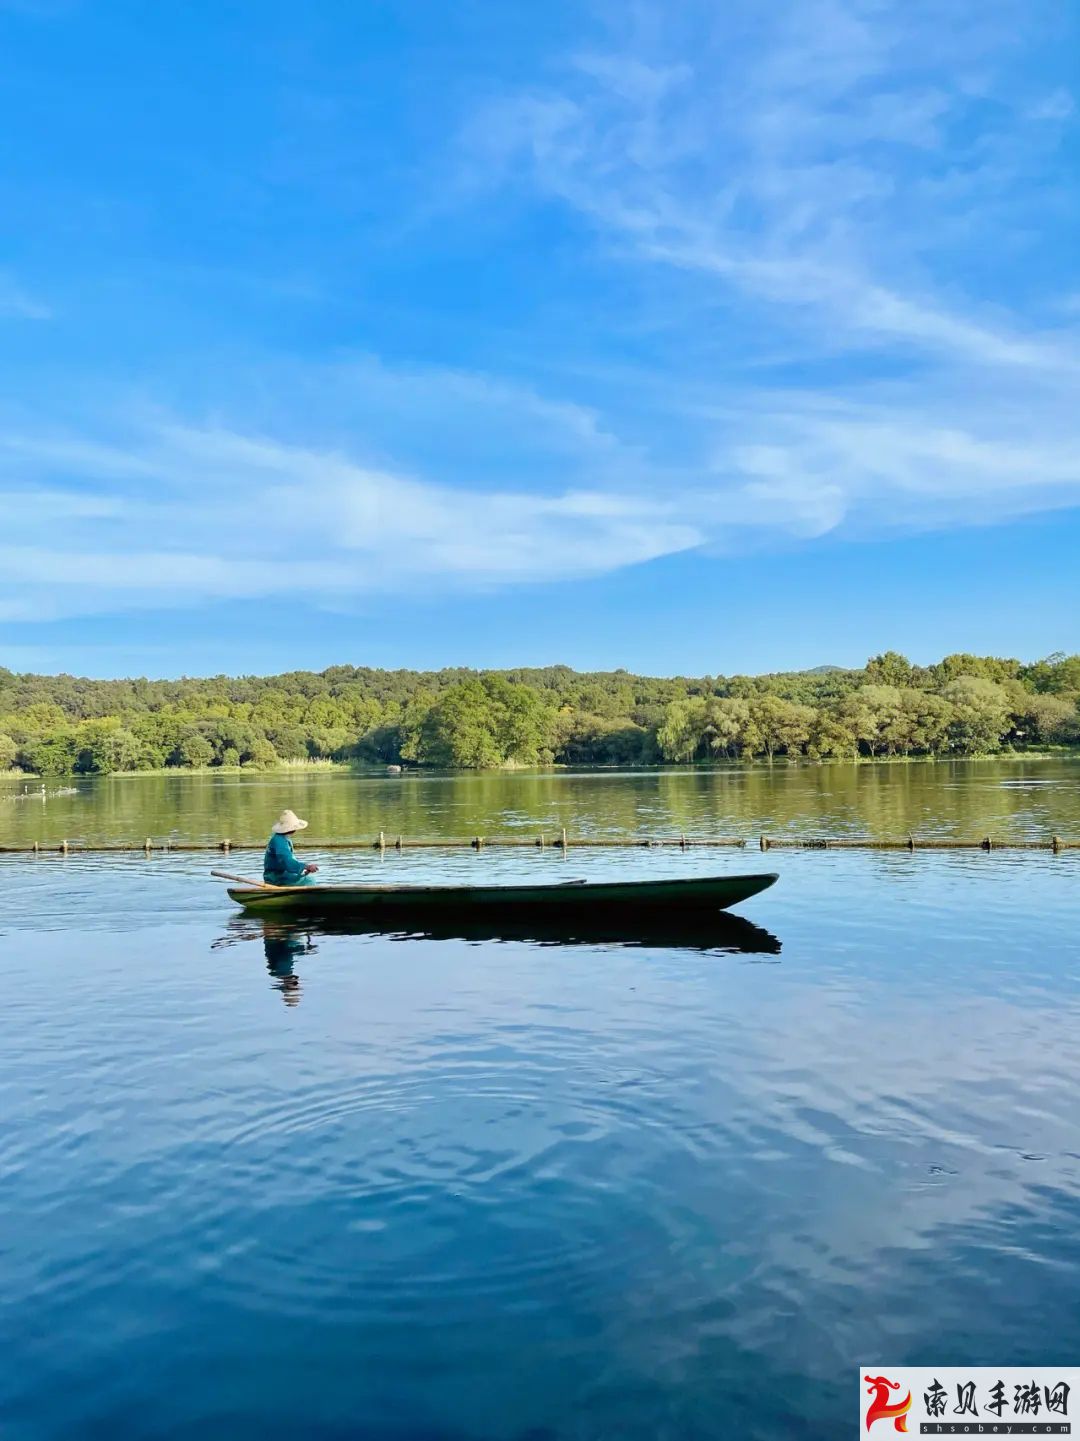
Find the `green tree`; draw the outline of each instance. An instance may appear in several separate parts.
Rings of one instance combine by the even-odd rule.
[[[429,765],[475,769],[495,768],[506,758],[496,737],[497,721],[490,711],[488,694],[479,680],[469,680],[452,687],[431,707],[423,722],[418,739],[416,758]]]
[[[955,653],[947,656],[930,670],[937,683],[943,687],[951,681],[965,677],[987,680],[997,683],[1020,676],[1022,668],[1018,660],[994,657],[980,657],[967,653]]]
[[[316,758],[345,758],[356,740],[352,731],[345,726],[339,727],[315,727],[310,730],[307,742],[309,753]]]
[[[381,747],[377,757],[392,762],[398,759],[419,762],[424,758],[425,732],[429,716],[436,703],[436,695],[423,687],[410,697],[402,709],[399,725],[395,728],[392,754]],[[437,727],[437,721],[434,726],[428,728],[430,739]]]
[[[306,732],[298,725],[279,725],[269,729],[265,738],[272,744],[277,755],[290,760],[305,759],[309,754]]]
[[[815,711],[807,748],[807,755],[816,759],[836,757],[853,757],[858,755],[858,738],[840,716],[829,710],[824,709]]]
[[[859,738],[868,746],[870,754],[891,754],[909,747],[900,690],[894,685],[878,684],[866,684],[858,691],[858,700],[869,721],[867,732]]]
[[[209,740],[199,732],[192,732],[182,738],[177,749],[178,760],[180,765],[191,768],[203,768],[209,766],[214,758],[214,749]]]
[[[865,666],[868,683],[895,687],[905,687],[911,684],[913,668],[907,657],[892,649],[870,659]]]
[[[208,724],[201,727],[202,732],[210,742],[216,754],[223,756],[227,750],[234,750],[242,760],[248,758],[257,740],[261,738],[259,730],[247,721],[233,717],[216,718]]]
[[[269,769],[278,764],[279,758],[277,751],[267,738],[258,738],[251,747],[248,758],[244,763],[255,769]]]
[[[24,742],[62,733],[68,728],[72,718],[59,704],[41,699],[35,699],[22,706],[17,707],[12,714],[13,723],[10,728],[15,739]]]
[[[1080,654],[1067,655],[1057,652],[1033,665],[1021,668],[1020,677],[1027,687],[1041,693],[1056,695],[1080,692]]]
[[[137,769],[142,761],[142,750],[138,738],[128,729],[111,720],[99,720],[85,723],[79,729],[76,740],[77,749],[76,770],[90,774],[108,774],[118,771]]]
[[[530,687],[495,676],[465,680],[447,689],[426,714],[413,747],[402,747],[402,754],[431,764],[478,769],[491,768],[508,763],[529,764],[551,759],[556,726],[556,712]]]
[[[914,667],[898,652],[884,650],[858,671],[835,668],[752,676],[646,677],[620,670],[578,674],[565,665],[478,673],[458,667],[435,672],[382,671],[350,666],[264,677],[96,681],[78,677],[20,675],[0,667],[0,734],[15,742],[16,764],[29,768],[35,755],[52,775],[76,768],[91,774],[204,761],[207,742],[215,759],[267,763],[267,743],[279,754],[424,764],[496,765],[545,763],[554,756],[574,764],[629,764],[657,758],[694,759],[806,753],[810,755],[965,753],[1008,741],[1080,745],[1072,708],[1080,688],[1080,656],[1053,655],[1028,666],[1004,657],[955,654],[930,667]],[[1039,696],[1055,703],[1040,710]]]
[[[705,703],[699,700],[676,700],[665,708],[663,720],[657,730],[656,737],[660,752],[665,760],[688,762],[694,759],[702,743],[705,723]]]
[[[622,766],[646,764],[659,758],[654,732],[644,727],[612,718],[587,715],[577,717],[557,742],[556,759],[567,764],[592,764],[608,766]]]
[[[58,733],[31,743],[25,747],[25,754],[31,770],[45,778],[68,774],[74,770],[77,754],[75,738],[72,734]]]
[[[1007,729],[1009,713],[1008,698],[1001,686],[985,678],[963,675],[949,682],[943,689],[942,697],[953,709],[947,732],[950,749],[963,754],[982,754],[997,749]]]
[[[953,711],[951,705],[941,696],[919,690],[910,689],[900,692],[901,707],[902,743],[898,748],[905,754],[914,753],[934,755],[946,748]]]
[[[1075,699],[1067,699],[1063,696],[1048,692],[1028,697],[1016,718],[1018,739],[1039,743],[1061,744],[1074,742],[1080,738],[1080,716]],[[2,761],[2,739],[0,739],[0,761]]]
[[[505,760],[524,766],[553,760],[552,748],[556,731],[556,712],[537,691],[522,683],[510,681],[500,676],[489,676],[483,678],[482,685],[487,697],[487,707],[493,719],[496,743]]]
[[[809,741],[813,714],[809,707],[793,703],[775,695],[765,694],[752,700],[749,707],[752,720],[760,733],[762,746],[770,761],[778,751],[797,755]]]
[[[735,757],[745,743],[751,719],[750,705],[747,701],[728,697],[711,697],[705,704],[705,740],[711,754]]]
[[[4,733],[0,733],[0,771],[10,770],[14,768],[18,752],[18,745],[12,737]]]

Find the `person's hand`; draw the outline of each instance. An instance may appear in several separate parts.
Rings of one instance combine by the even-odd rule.
[[[319,868],[317,864],[311,863],[305,866],[305,874],[313,874],[317,872]]]

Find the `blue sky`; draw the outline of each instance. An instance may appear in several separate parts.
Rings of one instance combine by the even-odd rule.
[[[1034,657],[1080,646],[1074,577],[1080,542],[1080,11],[1049,0],[771,0],[536,4],[531,0],[264,0],[192,5],[181,0],[0,0],[0,665],[101,675],[267,671],[347,662],[391,666],[565,664],[698,674],[854,663],[889,645],[924,661],[961,648]]]

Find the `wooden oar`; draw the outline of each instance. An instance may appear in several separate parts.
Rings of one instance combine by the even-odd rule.
[[[264,889],[281,889],[281,887],[270,885],[262,881],[223,872],[219,870],[212,870],[210,874],[215,877],[238,883],[248,887]]]

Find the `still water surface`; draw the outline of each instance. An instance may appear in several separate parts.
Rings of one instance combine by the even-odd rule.
[[[877,765],[792,765],[592,772],[550,770],[533,773],[352,775],[338,771],[148,775],[48,784],[0,779],[0,844],[38,843],[165,840],[263,840],[270,817],[287,805],[312,822],[305,841],[402,835],[406,838],[568,830],[571,836],[673,833],[756,836],[766,833],[899,836],[915,834],[979,839],[985,834],[1044,837],[1056,830],[1080,831],[1080,760],[1016,759]]]
[[[742,908],[747,926],[538,944],[518,937],[413,938],[278,928],[240,919],[198,856],[0,860],[6,1039],[0,1051],[0,1435],[9,1438],[589,1438],[831,1438],[855,1433],[853,1370],[861,1363],[1054,1364],[1080,1350],[1080,853],[770,853],[780,883]],[[0,835],[47,839],[260,833],[284,803],[312,816],[307,850],[338,834],[492,834],[516,825],[735,832],[1080,834],[1080,768],[1061,762],[736,773],[387,779],[338,776],[119,779],[41,802],[0,798]],[[325,877],[674,874],[759,867],[759,852],[569,853],[325,854]]]

